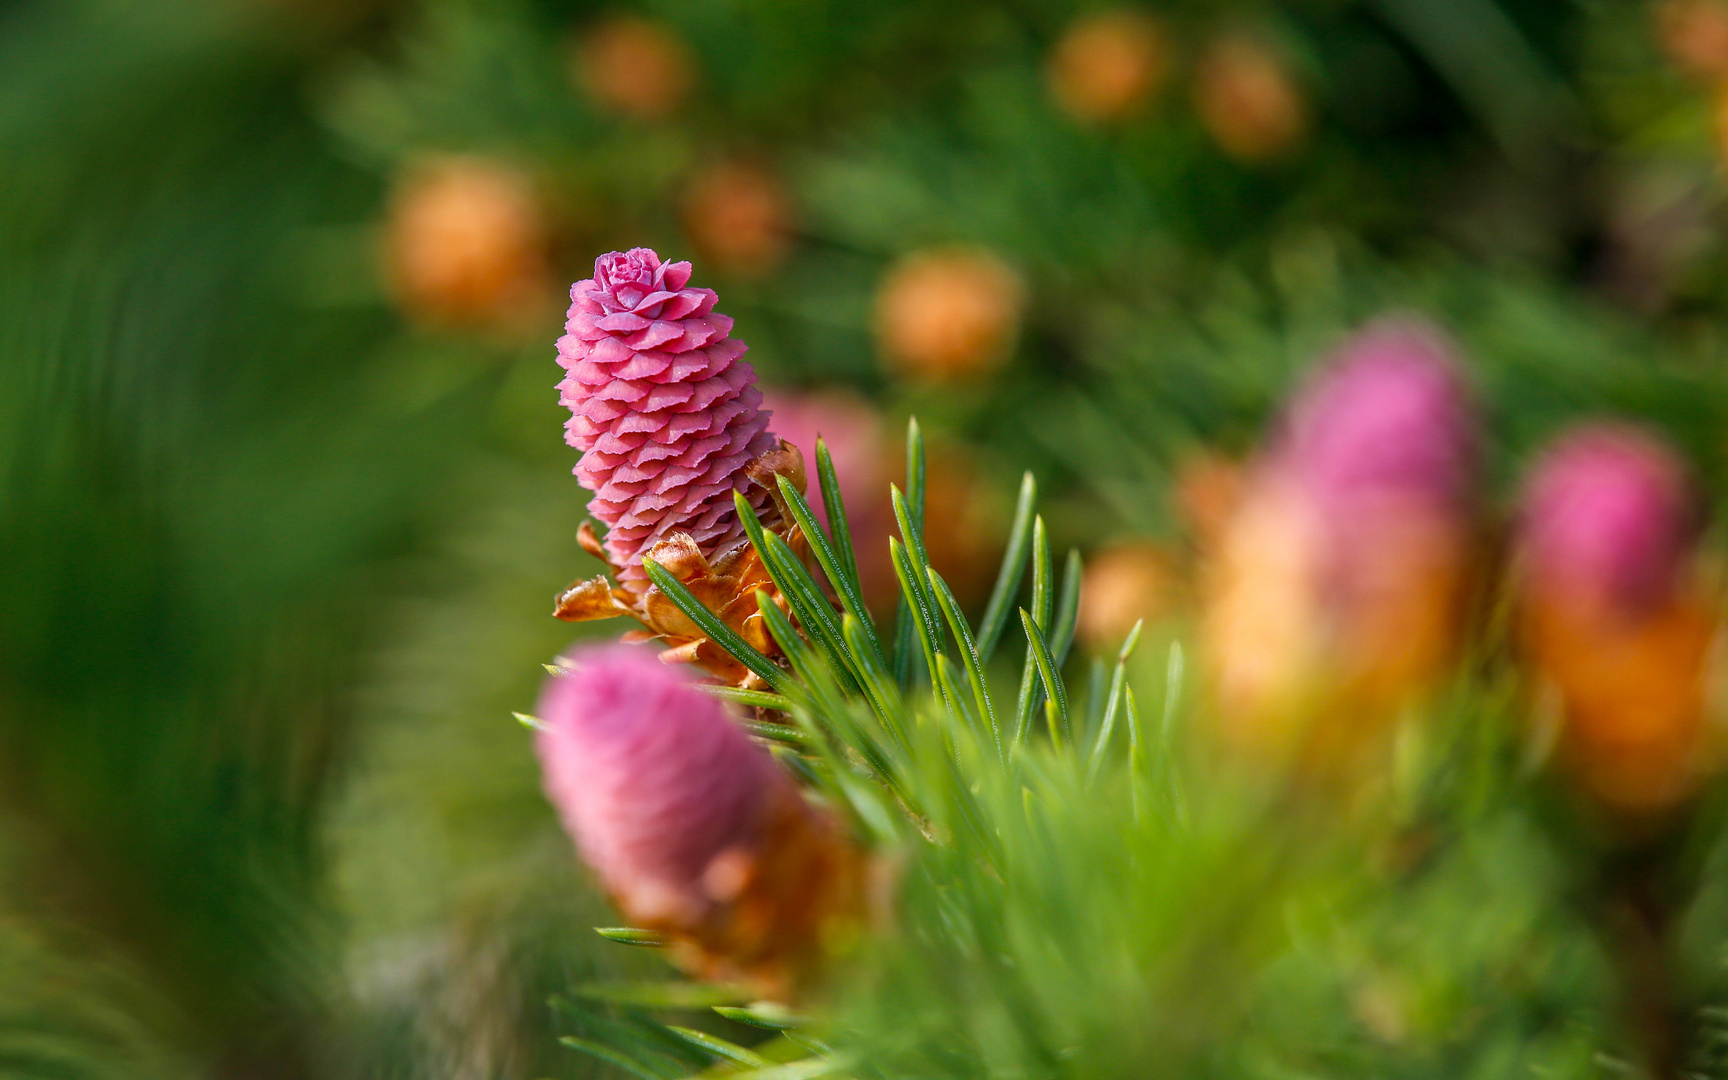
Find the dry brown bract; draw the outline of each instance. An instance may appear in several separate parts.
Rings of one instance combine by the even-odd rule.
[[[663,661],[694,663],[726,683],[748,689],[762,688],[762,680],[708,637],[667,595],[651,583],[639,591],[615,585],[604,573],[572,584],[557,597],[554,615],[561,620],[577,622],[624,616],[635,618],[644,628],[624,634],[624,641],[660,641],[664,646]],[[755,547],[746,541],[709,559],[687,533],[673,531],[643,556],[665,568],[714,614],[758,651],[772,658],[780,654],[758,608],[756,592],[761,589],[785,612],[788,606],[763,565]],[[764,528],[782,537],[802,560],[809,547],[780,494],[776,478],[783,476],[802,494],[807,483],[800,450],[782,439],[778,448],[752,461],[744,471],[750,483],[766,489],[773,503],[762,521]],[[616,575],[620,568],[610,563],[590,521],[582,523],[577,539],[585,551],[609,564]]]

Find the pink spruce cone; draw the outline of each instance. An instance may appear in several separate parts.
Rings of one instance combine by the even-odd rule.
[[[1526,489],[1521,526],[1523,548],[1531,584],[1549,598],[1570,604],[1587,604],[1603,611],[1637,614],[1663,602],[1672,592],[1700,525],[1697,501],[1683,464],[1661,443],[1636,429],[1601,423],[1586,427],[1560,439],[1540,460]]]
[[[595,494],[589,511],[609,528],[603,543],[624,585],[642,588],[642,554],[673,531],[687,532],[711,560],[744,541],[732,500],[733,490],[744,490],[744,465],[776,447],[751,366],[739,360],[747,346],[728,337],[734,320],[713,310],[717,297],[713,290],[687,287],[692,268],[688,262],[665,263],[649,248],[637,248],[597,258],[594,277],[573,284],[565,334],[558,342],[559,362],[569,374],[559,384],[561,402],[573,411],[566,428],[567,442],[584,453],[574,473]],[[758,510],[768,506],[768,493],[758,488],[751,496]]]
[[[729,850],[749,850],[760,841],[771,796],[792,785],[767,752],[751,742],[718,701],[694,688],[684,669],[662,665],[653,650],[627,644],[581,649],[571,657],[574,671],[547,681],[537,708],[544,727],[536,737],[547,793],[585,858],[620,905],[638,919],[685,924],[700,920],[711,902],[703,890],[703,876],[718,857]]]
[[[787,1001],[820,976],[830,941],[847,937],[844,927],[864,917],[868,862],[833,815],[807,801],[767,752],[750,740],[717,701],[693,687],[685,668],[664,666],[652,649],[625,644],[583,648],[567,659],[569,670],[547,682],[537,708],[543,725],[536,740],[547,793],[586,861],[632,924],[665,933],[678,961],[705,977],[747,983],[769,997]]]
[[[1316,761],[1347,761],[1403,707],[1433,684],[1454,655],[1469,580],[1472,546],[1470,507],[1476,436],[1471,405],[1449,343],[1441,332],[1418,320],[1380,321],[1357,334],[1296,396],[1263,459],[1254,467],[1209,564],[1205,629],[1208,669],[1228,737],[1245,747],[1304,754]]]
[[[1581,787],[1624,824],[1658,828],[1720,768],[1720,749],[1712,735],[1712,653],[1721,623],[1720,606],[1690,571],[1702,510],[1682,462],[1661,442],[1632,428],[1597,423],[1563,437],[1540,459],[1525,492],[1520,523],[1519,642],[1559,720],[1559,755]]]

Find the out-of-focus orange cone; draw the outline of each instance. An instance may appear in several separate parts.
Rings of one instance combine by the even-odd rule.
[[[1139,620],[1153,621],[1171,611],[1176,578],[1174,557],[1167,547],[1144,540],[1117,543],[1094,554],[1084,569],[1076,634],[1089,649],[1104,650],[1118,646]]]
[[[572,52],[572,74],[578,87],[590,101],[604,111],[647,123],[671,116],[685,100],[696,81],[696,61],[686,43],[663,23],[636,16],[621,15],[605,18],[579,35]]]
[[[1240,463],[1214,451],[1203,451],[1189,457],[1178,466],[1172,493],[1175,511],[1195,547],[1203,553],[1215,549],[1242,495],[1244,469]]]
[[[548,240],[543,214],[529,178],[503,163],[472,157],[454,157],[431,162],[407,173],[392,201],[385,252],[389,282],[401,305],[416,317],[436,324],[464,326],[515,326],[531,320],[547,308],[555,295],[546,255]]]
[[[1203,55],[1195,72],[1194,94],[1197,111],[1209,134],[1226,154],[1245,163],[1261,163],[1284,156],[1296,148],[1307,133],[1310,120],[1307,100],[1284,59],[1256,36],[1231,32],[1215,39]]]
[[[1656,6],[1655,32],[1659,44],[1670,61],[1683,74],[1698,81],[1713,82],[1728,76],[1728,3],[1723,0],[1666,0]]]
[[[876,303],[876,331],[880,351],[893,369],[913,381],[941,383],[977,379],[993,373],[1008,359],[1017,336],[1024,302],[1024,289],[1019,276],[998,257],[984,250],[960,248],[922,251],[909,256],[892,269],[880,287]]]
[[[1657,440],[1629,428],[1598,424],[1567,435],[1546,454],[1532,474],[1521,508],[1516,575],[1519,641],[1538,681],[1538,698],[1559,720],[1561,761],[1584,790],[1612,812],[1634,818],[1659,815],[1691,797],[1718,762],[1709,738],[1711,651],[1721,622],[1717,604],[1701,587],[1693,564],[1700,509],[1681,463]]]
[[[1081,16],[1065,32],[1052,51],[1046,70],[1047,85],[1059,106],[1076,119],[1088,123],[1102,123],[1122,120],[1142,110],[1162,87],[1170,72],[1170,45],[1164,26],[1150,14],[1134,8],[1119,8]]]
[[[723,273],[736,277],[760,277],[775,271],[784,260],[792,244],[793,212],[791,200],[776,174],[760,164],[733,160],[712,163],[695,174],[683,199],[682,214],[685,230],[700,253]]]

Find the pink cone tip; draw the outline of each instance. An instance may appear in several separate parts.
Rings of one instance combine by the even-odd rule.
[[[1683,462],[1659,440],[1635,428],[1597,423],[1565,435],[1540,458],[1526,486],[1522,505],[1520,537],[1527,570],[1534,584],[1558,599],[1600,604],[1619,611],[1635,611],[1660,601],[1671,588],[1701,524],[1698,504]]]
[[[1457,504],[1467,498],[1473,474],[1476,434],[1471,403],[1461,378],[1453,346],[1439,329],[1416,319],[1386,319],[1356,334],[1291,404],[1277,455],[1323,502],[1389,491]]]

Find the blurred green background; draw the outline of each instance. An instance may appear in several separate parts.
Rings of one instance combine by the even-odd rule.
[[[596,568],[572,541],[584,508],[553,387],[565,289],[603,252],[642,244],[696,263],[782,409],[855,432],[852,471],[891,480],[893,433],[915,412],[936,440],[932,483],[956,524],[933,557],[962,591],[987,586],[1014,477],[1039,474],[1059,544],[1142,552],[1145,615],[1179,604],[1183,537],[1204,523],[1206,462],[1248,451],[1295,375],[1362,321],[1395,308],[1425,311],[1458,334],[1489,417],[1495,492],[1511,484],[1527,450],[1565,420],[1597,411],[1644,416],[1683,446],[1720,503],[1728,438],[1727,284],[1715,85],[1728,71],[1728,12],[1706,0],[1175,0],[1126,6],[1026,0],[671,0],[612,6],[548,0],[8,0],[0,4],[0,1074],[40,1077],[570,1076],[595,1067],[556,1048],[547,995],[599,974],[656,970],[586,930],[605,916],[541,797],[529,742],[512,720],[572,630],[548,617],[554,591]],[[1515,824],[1483,830],[1480,858],[1436,890],[1433,943],[1489,877],[1527,858]],[[1509,885],[1481,949],[1518,949],[1558,885],[1540,867]],[[1592,961],[1551,943],[1562,982]],[[1313,989],[1294,954],[1273,975]],[[1591,1066],[1587,1039],[1551,1055]],[[1296,990],[1268,1023],[1305,1014]]]

